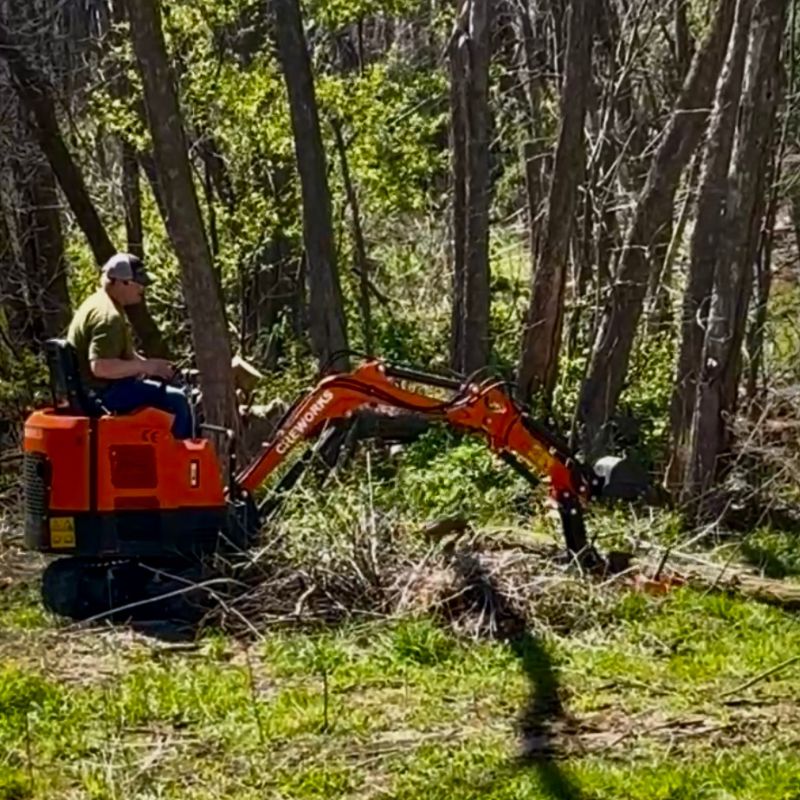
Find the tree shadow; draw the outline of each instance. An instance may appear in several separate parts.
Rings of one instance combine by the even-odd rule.
[[[487,783],[480,787],[487,797],[493,796],[492,789],[522,771],[533,770],[542,789],[551,800],[582,800],[584,795],[571,777],[562,769],[561,762],[566,757],[560,740],[569,726],[561,698],[558,672],[545,646],[531,631],[525,617],[498,588],[495,580],[473,553],[460,552],[454,558],[454,566],[464,581],[467,591],[462,598],[471,603],[474,611],[489,621],[490,633],[508,645],[511,651],[519,660],[520,666],[528,682],[528,697],[517,718],[517,726],[520,738],[518,755],[498,773],[493,774]]]

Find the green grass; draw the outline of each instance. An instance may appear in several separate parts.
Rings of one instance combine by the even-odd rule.
[[[800,627],[793,616],[760,604],[683,589],[661,599],[623,593],[605,620],[569,635],[527,636],[513,643],[464,640],[426,618],[359,625],[317,633],[275,633],[248,648],[216,631],[205,634],[194,647],[173,649],[154,640],[132,641],[125,629],[79,632],[53,630],[53,620],[41,613],[39,628],[26,624],[30,609],[15,619],[5,607],[0,665],[0,798],[221,798],[326,798],[330,797],[455,798],[800,798],[800,664],[794,664],[739,693],[724,695],[754,676],[800,653]],[[535,743],[535,757],[523,758],[524,742]]]

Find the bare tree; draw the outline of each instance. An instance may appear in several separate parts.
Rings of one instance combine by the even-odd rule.
[[[670,224],[674,197],[682,172],[701,138],[733,21],[736,0],[719,0],[717,11],[705,40],[695,55],[687,78],[651,163],[646,183],[637,202],[609,299],[605,306],[586,376],[581,390],[578,411],[584,446],[593,451],[600,447],[606,424],[614,410],[624,383],[633,342],[654,263],[649,254],[664,226]]]
[[[702,359],[702,372],[699,380],[692,424],[690,460],[687,472],[686,491],[689,497],[699,500],[710,487],[717,475],[720,457],[726,453],[730,444],[729,418],[735,411],[741,364],[741,351],[752,284],[752,265],[763,206],[764,176],[768,159],[766,149],[775,115],[778,84],[778,64],[787,0],[757,0],[753,14],[738,123],[727,192],[724,201],[723,232],[719,239],[717,263]]]
[[[238,431],[238,419],[230,370],[231,351],[223,305],[204,231],[185,143],[182,119],[164,40],[158,0],[129,0],[127,6],[134,49],[143,83],[145,100],[157,167],[167,215],[165,223],[180,264],[183,289],[191,321],[192,338],[201,380],[207,420]]]
[[[90,198],[81,174],[62,138],[55,112],[55,106],[45,78],[30,66],[16,37],[0,17],[0,55],[6,62],[21,103],[31,117],[31,128],[49,162],[98,262],[102,263],[114,254],[114,248]]]
[[[323,363],[330,361],[335,369],[347,369],[348,340],[342,295],[337,267],[331,216],[331,202],[314,85],[298,0],[274,0],[278,49],[288,93],[297,162],[301,183],[303,206],[303,226],[309,293],[309,323],[312,346],[317,357]]]
[[[450,83],[450,121],[451,157],[453,177],[452,234],[453,248],[452,252],[453,266],[451,332],[451,367],[457,371],[462,369],[465,348],[463,320],[465,316],[465,301],[467,186],[467,103],[468,87],[467,50],[462,43],[467,35],[467,10],[469,0],[459,0],[455,25],[450,41],[449,53]]]
[[[363,231],[358,198],[350,173],[347,149],[339,120],[332,119],[331,123],[341,166],[342,176],[348,203],[351,212],[353,237],[355,249],[356,272],[359,276],[359,305],[361,310],[365,353],[374,356],[371,307],[370,302],[369,279],[369,263]]]
[[[24,205],[19,215],[23,232],[22,240],[29,304],[35,312],[31,321],[33,339],[38,341],[63,335],[69,322],[71,308],[67,282],[67,269],[61,223],[60,204],[53,174],[46,160],[37,152],[22,166],[27,175],[20,175]]]
[[[592,0],[571,0],[568,11],[567,52],[561,98],[561,119],[553,173],[548,201],[547,226],[535,269],[530,303],[526,318],[518,374],[518,388],[521,398],[526,399],[534,392],[543,392],[545,403],[549,403],[555,383],[560,348],[569,245],[575,214],[579,187],[584,175],[585,151],[583,130],[587,101],[591,83],[591,56],[594,21]]]
[[[671,457],[667,481],[675,488],[683,481],[695,401],[697,376],[700,370],[705,326],[723,222],[724,200],[728,190],[728,171],[735,132],[753,0],[738,0],[734,30],[718,85],[706,142],[706,153],[700,184],[695,225],[690,245],[690,261],[687,285],[684,293],[681,323],[681,339],[676,380],[671,407]]]
[[[453,274],[452,365],[456,370],[469,373],[487,364],[489,355],[489,208],[491,188],[489,178],[489,124],[490,0],[464,0],[460,3],[455,27],[450,40],[451,106],[454,182],[454,269]]]
[[[27,111],[27,122],[50,166],[77,222],[88,242],[97,263],[102,264],[115,253],[115,249],[86,188],[82,173],[63,139],[55,112],[55,104],[47,80],[29,64],[22,49],[0,16],[0,55],[6,62],[22,107]],[[145,303],[129,307],[126,311],[145,352],[152,356],[161,356],[168,352],[162,336]]]

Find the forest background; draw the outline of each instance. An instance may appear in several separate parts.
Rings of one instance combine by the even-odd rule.
[[[602,545],[653,555],[652,575],[670,554],[791,582],[800,569],[797,553],[800,209],[796,4],[787,0],[307,0],[0,0],[0,458],[7,553],[16,548],[21,420],[49,397],[41,343],[64,332],[72,311],[98,282],[98,266],[117,249],[141,254],[156,281],[130,319],[144,351],[199,368],[208,415],[223,424],[238,425],[229,360],[238,353],[262,370],[258,400],[291,399],[325,368],[353,365],[347,349],[438,371],[470,374],[487,367],[511,381],[517,396],[589,460],[604,452],[633,455],[672,494],[671,508],[598,513],[592,528]],[[547,560],[534,562],[543,575],[532,597],[512,586],[540,638],[515,639],[510,652],[486,641],[473,651],[425,618],[382,630],[364,651],[364,631],[267,642],[254,671],[235,642],[213,632],[203,646],[203,667],[140,667],[128,649],[114,679],[132,688],[109,701],[120,748],[101,752],[113,769],[92,766],[82,720],[98,713],[94,685],[73,694],[63,664],[43,677],[17,659],[0,674],[10,756],[0,767],[8,796],[31,796],[70,781],[91,796],[127,796],[156,786],[186,797],[189,767],[232,796],[267,788],[285,797],[380,790],[410,798],[435,775],[443,797],[485,796],[499,774],[509,797],[797,796],[799,771],[789,721],[800,717],[795,683],[781,671],[796,662],[796,624],[791,613],[687,588],[659,601],[588,586]],[[538,526],[545,503],[514,475],[500,472],[481,443],[433,429],[400,453],[372,447],[320,494],[309,487],[289,503],[284,540],[299,564],[318,557],[365,582],[380,578],[376,552],[421,558],[420,524],[457,515],[478,532],[476,548]],[[53,622],[39,607],[27,572],[0,604],[10,650],[43,648]],[[337,751],[340,742],[397,725],[369,708],[400,675],[414,690],[401,715],[414,734],[374,756]],[[178,757],[151,772],[132,757],[132,720],[173,725]],[[507,735],[480,722],[514,715],[524,705],[520,727],[535,756],[534,772],[506,773]],[[761,716],[735,716],[724,694],[778,664]],[[184,743],[175,720],[183,714],[190,728],[225,744],[217,766],[177,765]],[[284,767],[234,778],[236,759],[262,764],[251,744],[275,736],[288,748]],[[367,698],[329,713],[329,682],[359,681]],[[607,737],[562,771],[551,755],[568,759],[594,730]],[[307,750],[327,753],[326,765],[291,766]],[[259,694],[262,679],[280,686],[285,706]],[[614,763],[622,740],[634,749],[630,768]],[[322,675],[324,690],[301,688],[296,683]],[[474,743],[451,739],[460,719]],[[192,697],[201,684],[209,699],[200,713]],[[569,691],[559,687],[559,670],[576,679]],[[43,738],[31,748],[31,714]],[[488,697],[485,707],[469,704],[479,690]],[[625,723],[607,710],[624,707]],[[732,749],[717,759],[715,743]]]

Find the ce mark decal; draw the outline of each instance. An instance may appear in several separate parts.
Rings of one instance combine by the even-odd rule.
[[[156,444],[158,443],[161,432],[157,430],[150,429],[146,429],[142,431],[141,436],[142,441],[152,444]]]

